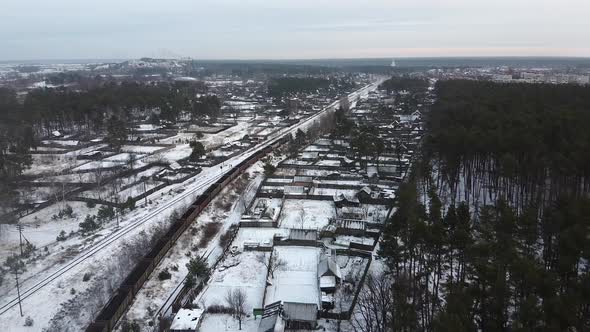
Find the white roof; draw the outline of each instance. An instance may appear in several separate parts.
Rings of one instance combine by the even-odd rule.
[[[271,302],[279,301],[319,305],[320,298],[317,272],[313,271],[276,271],[273,282],[273,286],[270,291],[271,293]]]
[[[203,309],[180,309],[174,318],[170,330],[196,330],[198,326],[204,311]]]
[[[336,277],[334,276],[323,276],[321,277],[320,278],[320,288],[335,287],[336,285]]]

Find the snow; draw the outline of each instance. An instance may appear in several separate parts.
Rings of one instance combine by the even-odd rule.
[[[264,292],[266,285],[266,267],[260,260],[268,261],[271,253],[266,253],[250,251],[240,253],[235,256],[228,255],[212,275],[208,286],[201,296],[195,302],[205,308],[213,304],[226,305],[225,297],[228,291],[236,288],[242,290],[246,295],[246,302],[245,304],[246,312],[251,312],[253,308],[262,308]],[[232,265],[237,263],[237,265],[225,269],[224,265]]]
[[[279,220],[279,226],[285,228],[314,229],[320,229],[328,224],[330,218],[335,218],[335,204],[331,201],[307,200],[300,200],[288,199],[284,201],[283,212]]]
[[[141,154],[150,154],[162,149],[165,149],[165,147],[159,146],[145,146],[129,145],[125,145],[121,147],[121,151],[130,153]]]
[[[238,247],[238,250],[243,250],[244,243],[272,243],[274,235],[281,236],[285,236],[289,233],[287,229],[275,228],[261,228],[257,227],[253,228],[245,227],[241,227],[237,234],[236,238],[232,244]]]
[[[313,271],[276,271],[273,280],[273,285],[268,290],[266,297],[267,301],[264,303],[272,303],[278,301],[301,303],[319,304],[320,295],[319,292],[317,272]]]

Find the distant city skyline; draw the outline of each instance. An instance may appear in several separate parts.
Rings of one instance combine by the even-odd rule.
[[[582,0],[496,0],[492,1],[454,0],[376,0],[365,2],[349,0],[290,0],[276,1],[204,0],[200,1],[180,0],[161,1],[143,0],[86,2],[75,0],[4,0],[0,14],[0,60],[77,59],[124,59],[144,57],[188,57],[200,59],[290,59],[501,56],[545,56],[590,57],[590,2]]]

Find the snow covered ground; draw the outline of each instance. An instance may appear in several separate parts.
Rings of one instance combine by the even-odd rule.
[[[283,212],[279,218],[279,227],[284,228],[311,229],[318,230],[329,224],[329,219],[336,216],[335,206],[332,201],[304,200],[287,199],[284,203]]]

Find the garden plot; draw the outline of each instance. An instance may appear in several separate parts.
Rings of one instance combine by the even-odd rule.
[[[286,159],[284,163],[288,165],[302,165],[306,166],[311,165],[314,163],[310,161],[301,160],[297,159]]]
[[[68,187],[64,188],[58,183],[56,183],[55,186],[51,187],[46,186],[42,187],[25,187],[17,189],[19,193],[20,197],[23,202],[32,203],[41,203],[53,199],[57,197],[62,198],[63,190],[66,192],[73,188]]]
[[[339,167],[341,166],[341,162],[340,160],[330,159],[323,159],[316,162],[315,166],[316,165],[321,166],[328,166]]]
[[[291,168],[278,167],[274,174],[274,175],[279,176],[295,176],[297,173],[297,169]]]
[[[37,146],[39,147],[31,148],[30,151],[33,152],[66,152],[67,150],[63,148],[54,147],[46,146]]]
[[[30,168],[24,170],[23,175],[56,174],[75,167],[88,162],[84,160],[81,160],[61,154],[32,154],[32,164]]]
[[[227,306],[225,299],[228,290],[236,289],[240,289],[244,291],[246,295],[245,312],[251,313],[253,308],[261,308],[263,304],[264,291],[266,286],[266,271],[265,262],[268,262],[271,253],[266,253],[250,251],[239,253],[234,256],[230,254],[225,257],[212,274],[208,286],[201,296],[194,303],[200,306],[206,308],[212,305],[220,305]]]
[[[275,247],[274,252],[277,259],[286,262],[286,266],[282,267],[274,273],[272,285],[268,287],[265,299],[266,304],[278,301],[282,301],[306,303],[319,303],[320,296],[319,291],[317,274],[320,252],[320,248],[311,247],[307,247],[287,246],[289,247]]]
[[[350,180],[327,179],[316,180],[314,181],[323,184],[344,185],[355,185],[360,187],[364,185],[363,182],[363,178],[359,177],[358,179]]]
[[[358,243],[360,244],[373,246],[375,244],[375,240],[374,238],[366,237],[362,237],[346,235],[338,235],[332,245],[348,248],[351,242]]]
[[[288,230],[283,228],[259,227],[241,227],[232,245],[238,246],[238,250],[243,251],[244,245],[245,243],[252,244],[256,243],[261,244],[268,243],[272,243],[274,235],[281,236],[288,236]]]
[[[239,329],[239,324],[237,319],[228,314],[216,314],[206,313],[202,319],[201,325],[198,330],[202,332],[244,332],[257,331],[258,326],[260,322],[260,315],[257,320],[252,316],[248,317],[244,317],[242,323],[242,327],[243,328]]]
[[[163,151],[157,153],[153,155],[146,158],[146,163],[148,160],[153,161],[161,160],[168,162],[173,162],[188,158],[192,154],[192,149],[189,144],[178,144],[178,145],[170,149]]]
[[[273,178],[271,177],[266,179],[268,183],[289,183],[293,182],[293,179],[291,178]]]
[[[363,207],[366,207],[368,218],[367,216],[368,221],[373,222],[377,222],[382,223],[386,221],[388,215],[391,208],[391,207],[385,205],[367,204],[363,204]]]
[[[132,159],[134,158],[136,160],[140,159],[144,157],[144,155],[140,154],[135,154],[124,152],[103,159],[103,161],[104,161],[127,162]]]
[[[303,149],[303,151],[308,152],[327,152],[331,151],[331,148],[326,146],[310,145]]]
[[[332,197],[341,194],[345,195],[347,197],[354,197],[358,192],[358,190],[352,189],[347,189],[325,188],[321,188],[313,187],[310,193],[310,194],[315,195],[329,196]]]
[[[330,219],[336,217],[335,206],[332,201],[306,200],[296,200],[288,199],[284,201],[283,211],[279,219],[279,226],[285,228],[310,229],[320,229],[329,224]]]
[[[62,146],[67,147],[77,146],[79,143],[79,141],[77,140],[45,140],[41,142],[44,144],[51,144],[58,145]]]
[[[317,272],[321,248],[312,247],[290,246],[278,246],[274,248],[274,254],[279,259],[286,262],[286,266],[281,268],[282,271],[296,271]]]
[[[97,144],[91,146],[76,150],[67,152],[65,156],[71,156],[75,157],[81,155],[87,154],[104,148],[108,146],[108,144]]]
[[[157,146],[149,146],[129,145],[125,145],[121,147],[121,151],[124,152],[138,154],[150,154],[155,152],[159,150],[165,149],[167,147]]]
[[[144,182],[140,182],[133,185],[132,186],[117,193],[119,202],[123,202],[129,197],[135,198],[141,195],[145,192],[164,184],[164,182],[151,180],[153,181],[146,181],[144,186]]]
[[[92,161],[77,167],[73,169],[74,172],[81,171],[89,171],[99,169],[107,169],[111,168],[120,167],[124,165],[124,162],[123,162],[101,160],[99,161]]]
[[[80,173],[66,174],[54,176],[50,176],[37,179],[33,182],[52,182],[59,186],[58,182],[59,183],[96,183],[96,174],[89,172],[85,173]],[[110,171],[106,171],[101,174],[104,177],[109,177],[115,173]]]

